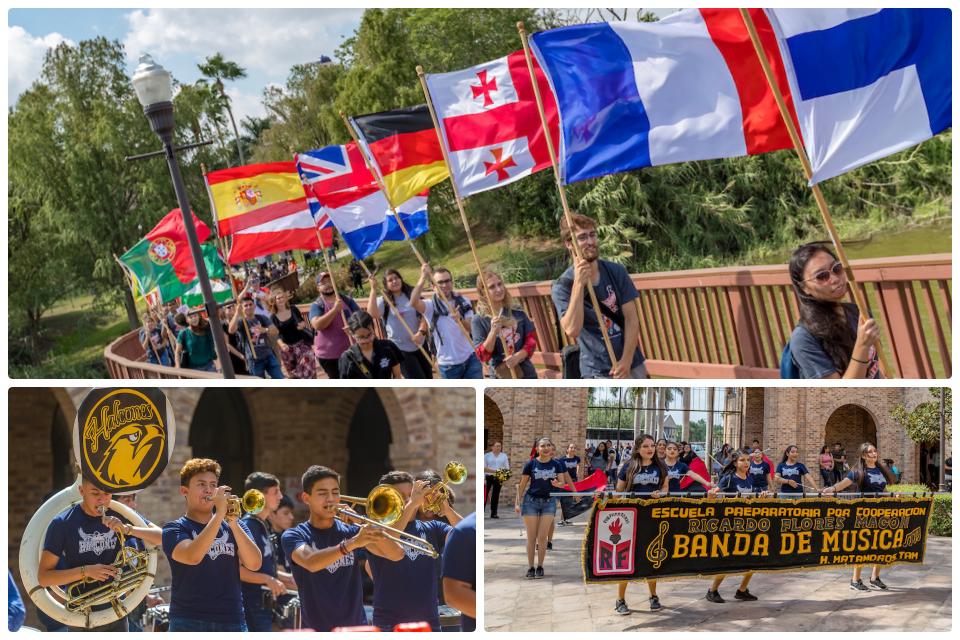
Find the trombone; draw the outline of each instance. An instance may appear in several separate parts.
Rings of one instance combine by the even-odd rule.
[[[337,505],[338,518],[342,520],[344,516],[378,527],[389,533],[385,534],[387,538],[398,544],[435,558],[439,555],[433,546],[426,540],[391,526],[401,517],[404,506],[404,501],[402,496],[396,488],[390,485],[378,485],[364,498],[341,495],[340,500],[355,505],[360,504],[366,507],[367,517],[359,515],[354,509],[343,505]]]
[[[424,501],[423,507],[425,511],[439,515],[443,512],[443,504],[449,501],[451,490],[449,485],[454,484],[459,485],[466,481],[468,474],[466,467],[462,462],[456,461],[451,461],[446,464],[443,471],[443,480],[431,487]]]

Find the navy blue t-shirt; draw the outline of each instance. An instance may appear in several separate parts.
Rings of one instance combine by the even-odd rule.
[[[669,491],[672,493],[680,492],[681,488],[680,484],[682,479],[686,475],[689,470],[689,466],[678,460],[673,466],[668,465]]]
[[[866,475],[861,489],[862,493],[881,493],[885,491],[887,481],[883,474],[879,468],[866,468]],[[846,477],[852,482],[857,486],[856,470],[850,470]]]
[[[577,475],[577,468],[581,460],[580,456],[574,456],[572,457],[565,457],[561,459],[564,464],[566,469],[569,474],[572,481],[576,482],[578,478]]]
[[[633,477],[632,485],[628,482],[629,491],[640,493],[650,493],[662,489],[663,478],[660,470],[658,466],[654,464],[639,466]],[[628,461],[621,466],[617,478],[622,481],[627,481],[627,470],[629,463]]]
[[[754,477],[748,473],[746,478],[741,478],[734,473],[729,473],[720,481],[720,489],[721,493],[726,494],[741,495],[752,494],[759,491],[754,482]]]
[[[84,512],[80,504],[75,504],[54,517],[47,528],[43,549],[60,558],[57,569],[71,569],[82,565],[101,564],[112,564],[116,558],[119,548],[119,538],[115,532],[104,525],[100,515],[91,516]],[[79,592],[84,593],[103,584],[102,582],[92,582],[81,586]],[[123,522],[128,522],[121,515],[109,509],[105,515],[119,518]],[[126,546],[136,547],[135,538],[131,536],[126,538]],[[108,604],[94,608],[98,610],[109,608]]]
[[[404,559],[393,561],[371,554],[367,555],[374,583],[373,607],[373,624],[384,630],[391,630],[397,623],[427,621],[435,631],[439,631],[437,560],[404,545]],[[452,528],[449,524],[441,520],[422,521],[414,520],[405,528],[406,532],[426,540],[440,553],[447,535]]]
[[[803,489],[802,476],[810,474],[804,464],[798,463],[791,465],[785,462],[782,462],[777,465],[776,472],[785,480],[793,480],[799,485],[795,488],[785,483],[780,485],[779,492],[786,493],[803,493]]]
[[[537,458],[533,458],[525,464],[522,471],[522,475],[530,476],[530,483],[526,493],[532,497],[539,498],[549,498],[549,494],[558,490],[552,484],[552,480],[559,479],[559,475],[566,472],[566,466],[559,460],[554,458],[544,464]]]
[[[810,379],[820,379],[836,373],[843,375],[844,371],[838,371],[832,360],[826,353],[820,340],[815,336],[803,325],[799,324],[791,334],[790,343],[790,349],[793,359],[800,370],[801,378]],[[875,347],[871,347],[868,356],[867,379],[874,379],[881,378],[878,361],[878,355]],[[855,304],[845,303],[843,305],[852,334],[856,336],[859,323],[859,312]]]
[[[195,539],[203,530],[206,525],[183,516],[164,525],[162,535],[163,550],[171,567],[172,581],[170,615],[180,617],[211,622],[235,623],[244,618],[239,569],[240,565],[236,539],[228,524],[223,520],[213,543],[199,564],[189,565],[178,562],[173,558],[173,550],[182,541]],[[241,522],[241,528],[252,538],[245,524]]]
[[[299,590],[303,628],[318,631],[329,631],[335,627],[366,625],[367,620],[363,607],[363,597],[361,567],[358,557],[359,549],[351,552],[319,571],[310,572],[293,559],[294,551],[306,544],[316,551],[336,546],[342,541],[354,537],[359,531],[360,527],[335,520],[330,528],[320,529],[313,527],[308,521],[287,530],[281,535],[281,542],[285,555],[290,559],[293,576]]]
[[[251,538],[260,550],[262,558],[262,563],[258,573],[262,573],[276,577],[277,565],[276,547],[270,525],[254,515],[246,514],[241,520],[251,534]],[[263,591],[264,585],[246,582],[242,582],[242,596],[245,610],[254,611],[263,608]]]
[[[751,477],[754,487],[761,491],[768,489],[768,477],[771,471],[770,466],[765,460],[758,464],[751,459],[749,475]]]
[[[476,589],[476,516],[475,512],[463,518],[452,530],[446,542],[442,558],[442,576],[468,583],[475,593]],[[476,627],[476,619],[462,614],[461,621],[461,632],[473,632]]]

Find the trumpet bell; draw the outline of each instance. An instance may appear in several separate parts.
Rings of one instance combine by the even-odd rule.
[[[386,525],[392,524],[398,520],[402,514],[404,505],[404,499],[398,490],[390,485],[377,485],[369,494],[365,502],[367,517],[380,523]]]
[[[263,493],[255,489],[250,489],[244,493],[242,498],[235,496],[229,496],[228,500],[227,517],[234,518],[238,518],[242,516],[244,512],[253,515],[260,513],[265,507],[265,497]]]
[[[466,481],[468,474],[466,466],[461,461],[451,461],[444,466],[444,473],[445,481],[450,484],[461,484]]]
[[[451,492],[449,485],[459,485],[466,481],[468,474],[466,466],[461,461],[451,461],[446,464],[443,471],[443,480],[431,488],[429,493],[424,502],[424,509],[429,512],[439,515],[443,510],[443,505],[450,500]]]

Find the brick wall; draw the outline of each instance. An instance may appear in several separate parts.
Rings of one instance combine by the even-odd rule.
[[[325,464],[345,474],[349,457],[347,441],[351,420],[366,389],[266,388],[243,388],[241,392],[252,430],[254,469],[277,474],[287,493],[295,493],[304,470],[312,464]],[[440,470],[451,460],[463,461],[470,473],[466,483],[453,487],[457,495],[456,510],[465,515],[476,509],[476,397],[473,389],[444,388],[442,393],[426,388],[379,388],[375,391],[386,413],[391,433],[390,460],[395,468],[416,472],[428,467]],[[8,504],[8,562],[19,583],[18,561],[19,540],[31,515],[53,488],[53,459],[51,431],[55,415],[59,411],[71,429],[75,411],[88,389],[12,388],[9,397],[9,485],[18,487],[17,497]],[[193,455],[189,442],[194,412],[206,388],[164,388],[176,421],[176,441],[168,467],[155,483],[138,496],[138,509],[157,524],[182,516],[183,503],[179,493],[178,469]],[[155,584],[169,584],[169,566],[161,560]],[[344,492],[364,494],[373,487],[343,487]],[[231,438],[230,425],[223,424],[223,439]],[[33,625],[37,622],[30,606]]]

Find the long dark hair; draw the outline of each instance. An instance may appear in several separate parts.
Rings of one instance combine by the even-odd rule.
[[[867,475],[867,467],[863,459],[870,447],[877,448],[872,443],[864,442],[859,446],[859,457],[858,462],[853,470],[854,474],[854,481],[861,492],[866,481]],[[876,463],[876,468],[880,470],[888,484],[896,484],[896,479],[894,475],[881,460],[878,455]]]
[[[720,476],[725,476],[736,472],[737,462],[741,456],[746,455],[736,450],[733,450],[731,455],[732,455],[731,461],[721,469]]]
[[[656,441],[654,437],[648,434],[642,434],[636,438],[630,460],[627,462],[626,473],[626,486],[625,491],[631,491],[633,483],[633,478],[637,471],[642,465],[640,450],[641,445],[647,440],[653,441],[656,446]],[[652,459],[652,463],[657,466],[660,472],[660,484],[662,485],[665,478],[667,478],[668,471],[663,461],[658,458],[655,445]]]
[[[799,299],[800,324],[816,337],[824,351],[833,363],[836,370],[840,372],[845,371],[850,362],[856,338],[847,321],[846,312],[842,315],[836,312],[838,303],[819,300],[803,291],[804,270],[810,259],[821,252],[828,254],[836,262],[837,258],[830,249],[820,243],[810,243],[798,247],[790,257],[789,272],[794,289]]]
[[[383,278],[383,297],[395,305],[397,304],[393,294],[389,289],[387,285],[387,277],[391,275],[395,275],[401,280],[401,292],[409,299],[413,290],[413,287],[406,283],[399,271],[393,268],[390,268],[385,271]]]
[[[781,464],[786,463],[787,463],[788,457],[788,452],[793,448],[798,448],[798,454],[799,452],[799,448],[792,444],[788,445],[785,449],[781,460]]]
[[[592,456],[596,457],[599,452],[600,454],[600,447],[602,444],[603,448],[602,456],[605,462],[606,462],[610,454],[610,452],[607,448],[605,441],[600,440],[597,445]]]

